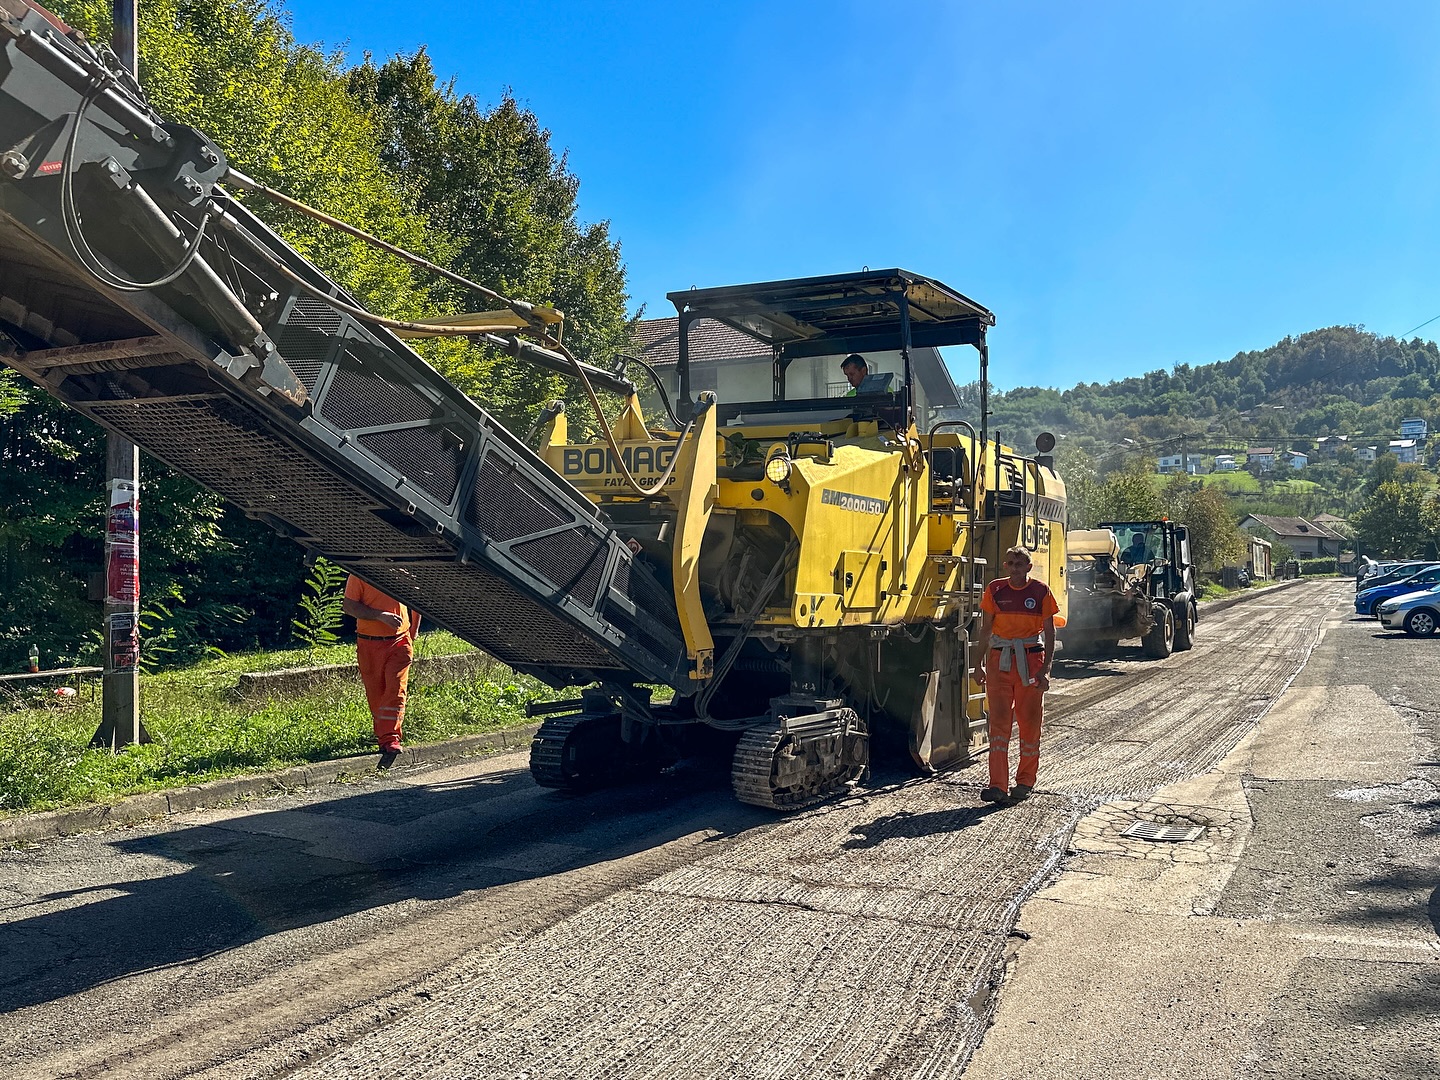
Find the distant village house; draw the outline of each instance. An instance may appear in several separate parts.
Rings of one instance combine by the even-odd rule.
[[[1182,454],[1161,456],[1157,461],[1158,471],[1163,474],[1179,474],[1182,470]],[[1201,472],[1201,456],[1196,454],[1184,455],[1183,471],[1191,475],[1195,475]]]
[[[1343,537],[1322,525],[1301,518],[1250,514],[1238,524],[1241,529],[1258,535],[1273,542],[1283,543],[1294,551],[1297,558],[1338,557]]]
[[[1275,468],[1276,450],[1272,447],[1249,448],[1246,453],[1246,465],[1257,469],[1261,472],[1269,472]]]
[[[1415,438],[1390,440],[1388,444],[1388,452],[1395,455],[1398,461],[1403,464],[1415,463],[1418,459],[1418,443]]]

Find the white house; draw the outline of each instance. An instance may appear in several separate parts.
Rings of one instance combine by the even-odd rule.
[[[1300,470],[1305,468],[1308,464],[1308,457],[1305,453],[1286,451],[1285,453],[1289,464],[1292,469]]]
[[[1239,523],[1240,530],[1257,532],[1266,538],[1285,543],[1301,558],[1337,556],[1343,537],[1321,526],[1298,517],[1284,517],[1251,514]]]
[[[1182,472],[1182,455],[1176,454],[1159,457],[1157,465],[1159,472],[1163,474]],[[1201,456],[1196,454],[1184,455],[1184,471],[1192,476],[1200,473],[1201,463]]]
[[[1416,463],[1418,456],[1417,440],[1413,439],[1404,439],[1390,440],[1388,446],[1388,452],[1394,454],[1400,463]]]
[[[1247,459],[1247,465],[1255,466],[1262,472],[1270,472],[1275,466],[1276,452],[1274,448],[1265,447],[1249,448],[1246,453]]]
[[[1214,460],[1214,471],[1219,472],[1231,472],[1236,470],[1237,466],[1233,455],[1217,455]]]
[[[1358,462],[1367,463],[1372,463],[1376,460],[1377,454],[1377,447],[1373,446],[1355,447],[1355,457]]]

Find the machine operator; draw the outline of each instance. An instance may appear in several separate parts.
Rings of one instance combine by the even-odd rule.
[[[841,369],[851,388],[845,396],[855,396],[858,389],[868,374],[868,365],[864,357],[856,353],[851,353],[841,362]]]

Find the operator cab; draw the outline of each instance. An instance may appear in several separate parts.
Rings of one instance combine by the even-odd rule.
[[[993,313],[934,279],[898,269],[892,269],[668,293],[679,314],[678,369],[681,420],[689,419],[694,410],[690,367],[692,326],[701,319],[712,319],[754,339],[772,356],[771,394],[760,400],[719,403],[717,418],[720,428],[737,425],[818,427],[832,421],[872,421],[900,433],[914,423],[924,432],[929,409],[916,383],[916,349],[967,344],[984,351],[986,330],[995,323]],[[840,367],[851,353],[864,358],[868,371],[858,386],[851,387]]]

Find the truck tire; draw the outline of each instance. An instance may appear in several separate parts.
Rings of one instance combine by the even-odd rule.
[[[1177,652],[1190,650],[1193,646],[1195,625],[1190,602],[1187,601],[1179,605],[1174,611],[1174,623],[1173,650]]]
[[[1142,640],[1144,652],[1149,658],[1164,659],[1171,655],[1174,646],[1175,632],[1175,621],[1173,613],[1168,605],[1162,602],[1156,602],[1152,608],[1153,629]]]

